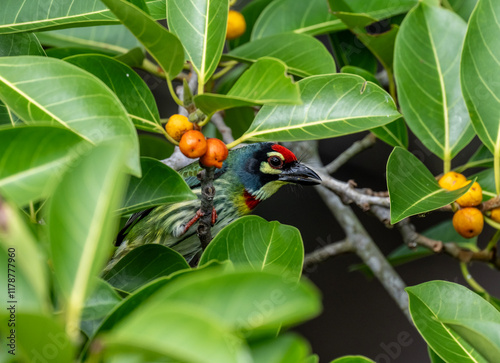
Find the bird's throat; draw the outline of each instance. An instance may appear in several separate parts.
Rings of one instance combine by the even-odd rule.
[[[260,200],[259,200],[254,196],[251,194],[246,190],[244,190],[244,195],[243,193],[245,203],[249,210],[251,211],[259,204]]]

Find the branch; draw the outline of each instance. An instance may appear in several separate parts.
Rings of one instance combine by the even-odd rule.
[[[351,242],[347,239],[346,239],[322,247],[310,253],[306,254],[303,265],[303,270],[306,270],[312,266],[317,265],[331,257],[341,254],[349,252],[353,252],[353,248]]]
[[[370,133],[361,140],[355,142],[347,149],[343,152],[335,159],[327,165],[326,164],[325,169],[328,174],[332,174],[336,171],[348,161],[353,157],[362,151],[374,145],[376,140],[375,134]]]
[[[232,130],[226,125],[222,116],[219,111],[212,116],[211,122],[214,124],[221,134],[223,139],[224,143],[228,144],[233,143],[234,139],[232,135]]]
[[[203,249],[206,248],[212,239],[211,231],[212,221],[212,214],[214,209],[213,204],[213,200],[216,192],[213,185],[214,175],[214,167],[209,167],[203,169],[197,176],[201,183],[201,205],[200,210],[202,215],[198,223],[197,234]]]

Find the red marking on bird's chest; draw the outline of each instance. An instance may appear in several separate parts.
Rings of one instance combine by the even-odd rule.
[[[277,144],[272,146],[272,149],[277,152],[281,153],[285,159],[285,163],[289,163],[297,160],[297,159],[293,152],[283,146]]]
[[[257,199],[246,190],[245,189],[244,194],[243,194],[246,206],[251,210],[252,210],[258,205],[260,201]]]

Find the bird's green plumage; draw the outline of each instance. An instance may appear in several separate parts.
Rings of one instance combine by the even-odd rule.
[[[298,166],[302,167],[308,174],[307,178],[302,176],[303,184],[311,184],[318,181],[319,177],[306,167],[296,161],[295,157],[291,152],[284,148],[271,143],[257,143],[230,151],[227,159],[224,163],[222,168],[216,170],[214,184],[216,192],[214,199],[214,207],[218,216],[215,224],[212,228],[212,234],[216,235],[221,229],[234,220],[250,212],[253,207],[260,201],[268,198],[283,185],[291,181],[280,180],[282,174],[298,177],[289,171]],[[196,214],[200,207],[199,199],[158,206],[149,212],[133,216],[133,221],[107,269],[111,268],[116,262],[131,250],[146,243],[159,243],[178,251],[190,262],[202,249],[196,233],[197,223],[185,230],[186,225]],[[197,161],[178,171],[196,195],[200,198],[200,183],[196,176],[201,169]],[[276,154],[282,159],[282,166],[278,168],[272,168],[267,165],[269,158]],[[273,147],[288,153],[287,158],[275,151]]]

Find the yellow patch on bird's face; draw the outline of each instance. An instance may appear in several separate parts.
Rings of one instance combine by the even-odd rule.
[[[272,181],[267,183],[256,193],[254,195],[257,199],[262,200],[269,198],[271,196],[280,189],[283,185],[288,184],[287,182],[281,181]]]
[[[271,167],[267,161],[263,161],[260,166],[260,170],[262,173],[269,174],[276,174],[276,175],[281,173],[281,170]],[[268,152],[267,155],[269,157],[275,156],[279,158],[284,162],[284,158],[282,154],[278,152],[272,151],[274,152]]]

